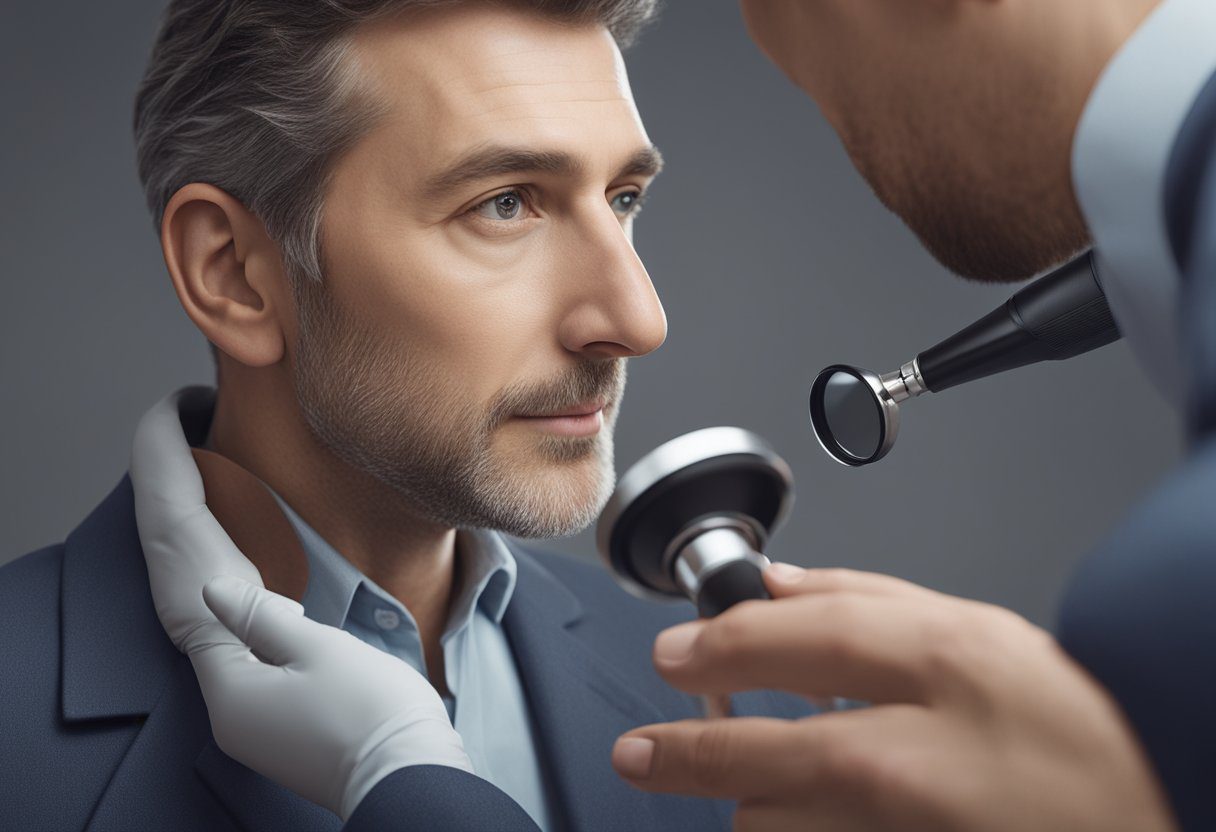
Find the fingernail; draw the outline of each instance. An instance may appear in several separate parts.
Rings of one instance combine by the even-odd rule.
[[[774,562],[768,567],[767,571],[772,580],[784,584],[795,584],[802,580],[806,571],[800,567],[790,564],[782,562]]]
[[[650,774],[655,744],[653,740],[635,737],[620,738],[614,745],[611,759],[613,767],[623,776],[631,779],[640,780],[648,778]]]
[[[690,622],[663,631],[656,639],[654,650],[654,657],[655,661],[667,664],[677,664],[687,660],[691,654],[692,647],[703,625],[699,622]]]

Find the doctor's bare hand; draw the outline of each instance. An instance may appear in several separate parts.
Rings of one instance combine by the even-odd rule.
[[[672,685],[689,693],[720,694],[768,687],[817,698],[839,696],[871,702],[872,707],[822,714],[795,721],[745,718],[686,721],[638,728],[618,740],[612,760],[620,775],[640,789],[738,800],[735,830],[1027,830],[1169,830],[1174,826],[1161,789],[1131,728],[1112,698],[1043,631],[1006,609],[937,593],[888,576],[840,570],[803,570],[778,564],[764,576],[775,601],[742,603],[715,619],[684,624],[661,633],[653,651],[657,669]]]

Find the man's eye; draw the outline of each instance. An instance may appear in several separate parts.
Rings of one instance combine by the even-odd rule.
[[[520,214],[523,208],[523,198],[518,191],[506,191],[488,199],[474,208],[473,212],[484,218],[495,221],[507,221],[516,219]]]
[[[622,216],[627,216],[638,213],[644,201],[644,194],[639,191],[628,191],[619,194],[611,200],[611,204],[615,212]]]

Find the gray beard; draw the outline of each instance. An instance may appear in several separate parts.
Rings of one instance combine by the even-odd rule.
[[[300,331],[293,371],[296,397],[306,424],[318,442],[346,464],[375,478],[402,496],[420,518],[448,528],[487,528],[524,538],[556,537],[576,533],[594,521],[610,496],[615,480],[612,433],[625,380],[625,362],[618,360],[583,363],[542,388],[509,389],[496,398],[488,413],[460,405],[451,395],[452,387],[436,367],[413,357],[402,358],[383,349],[375,333],[344,316],[322,286],[311,284],[296,288]],[[492,447],[493,430],[515,413],[555,409],[604,394],[615,404],[605,414],[603,429],[594,437],[544,436],[538,443],[533,466],[525,467],[496,455]]]

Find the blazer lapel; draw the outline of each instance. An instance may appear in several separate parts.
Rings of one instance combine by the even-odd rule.
[[[519,571],[515,591],[504,618],[504,626],[536,725],[547,780],[554,785],[558,817],[564,815],[567,828],[581,832],[597,830],[705,830],[722,828],[723,820],[709,801],[644,793],[624,783],[610,766],[610,753],[617,736],[637,726],[693,714],[667,715],[631,689],[627,681],[571,631],[583,615],[578,599],[534,559],[514,549]]]
[[[129,479],[125,478],[66,540],[61,581],[62,639],[61,670],[61,717],[67,722],[147,716],[157,701],[174,662],[181,657],[164,632],[155,613],[134,518],[133,496]]]
[[[195,763],[196,771],[207,784],[215,796],[235,818],[240,828],[249,832],[280,830],[284,832],[323,832],[340,830],[342,824],[338,816],[318,805],[304,799],[287,789],[228,757],[210,737]]]
[[[170,642],[155,613],[134,517],[133,494],[127,477],[66,540],[61,585],[62,619],[61,716],[64,723],[83,729],[90,723],[126,720],[142,724],[93,810],[87,829],[97,832],[104,830],[161,829],[212,831],[231,829],[288,831],[339,829],[339,818],[225,756],[214,743],[207,713],[191,664]]]
[[[232,821],[193,771],[193,755],[211,739],[205,710],[188,659],[179,655],[162,696],[128,750],[97,805],[87,828],[88,832],[117,832],[142,829],[172,829],[193,832],[233,830]]]

